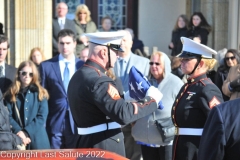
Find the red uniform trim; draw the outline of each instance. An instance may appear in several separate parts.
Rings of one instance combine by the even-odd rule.
[[[176,135],[176,137],[174,149],[172,160],[175,160],[176,152],[175,153],[177,144],[179,136],[180,135]]]
[[[100,70],[92,66],[84,64],[84,66],[91,68],[92,68],[97,72],[100,77],[101,77]]]
[[[177,124],[176,118],[175,114],[176,115],[177,106],[179,105],[177,105],[180,101],[180,100],[186,91],[189,86],[188,83],[185,87],[184,92],[183,90],[182,95],[180,95],[179,99],[178,97],[178,101],[175,105],[174,116],[173,122],[174,120],[174,123],[178,126],[175,126],[175,127],[179,126]],[[176,135],[176,138],[175,145],[173,149],[173,160],[175,159],[176,150],[178,138],[178,135]]]

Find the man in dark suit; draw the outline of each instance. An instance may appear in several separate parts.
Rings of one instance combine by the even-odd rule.
[[[2,94],[3,92],[4,94],[13,81],[15,76],[16,70],[17,72],[16,68],[10,65],[6,64],[5,60],[7,55],[7,53],[9,46],[8,38],[5,36],[4,35],[0,35],[0,89],[2,90]]]
[[[200,143],[198,155],[198,160],[239,160],[240,144],[240,113],[240,106],[239,104],[240,100],[239,99],[235,99],[235,100],[228,101],[217,106],[213,108],[210,112],[206,122],[204,128]]]
[[[84,62],[75,57],[74,53],[76,45],[76,39],[75,35],[73,31],[68,29],[64,29],[59,32],[58,37],[58,47],[60,54],[56,56],[49,60],[42,62],[40,66],[40,72],[42,80],[41,85],[48,90],[50,97],[48,102],[49,108],[49,114],[47,120],[46,127],[48,134],[51,146],[51,148],[55,149],[64,148],[74,148],[76,145],[76,141],[78,137],[77,134],[76,127],[73,120],[69,105],[67,96],[67,92],[68,84],[72,76],[77,70],[79,68],[84,64]]]
[[[56,6],[57,17],[53,19],[53,36],[52,40],[53,46],[53,56],[57,55],[59,54],[58,47],[58,41],[57,37],[60,30],[65,29],[71,29],[74,33],[76,36],[76,29],[73,21],[66,18],[66,15],[68,11],[68,7],[65,2],[61,2]]]

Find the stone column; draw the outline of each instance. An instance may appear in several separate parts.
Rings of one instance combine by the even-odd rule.
[[[239,0],[232,0],[230,1],[229,2],[229,8],[228,25],[229,29],[228,36],[228,48],[238,49],[239,52],[240,50],[240,27],[240,4]]]
[[[4,12],[5,14],[4,5],[4,0],[0,0],[0,24],[1,22],[4,26]],[[3,30],[5,33],[4,29]]]
[[[228,9],[229,1],[227,0],[202,0],[201,3],[201,11],[204,15],[208,22],[212,27],[212,30],[208,38],[208,46],[212,47],[213,48],[217,51],[227,47],[228,39],[227,40],[228,34]]]
[[[44,52],[46,58],[50,58],[52,54],[52,0],[5,0],[5,4],[6,16],[5,14],[6,33],[10,40],[10,48],[8,56],[8,63],[17,66],[23,61],[28,59],[31,49],[35,47],[40,47]]]

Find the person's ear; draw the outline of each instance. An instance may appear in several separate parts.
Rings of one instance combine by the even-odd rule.
[[[203,67],[204,63],[205,62],[201,60],[199,64],[199,67]]]
[[[77,43],[78,42],[74,41],[74,48],[76,48]]]

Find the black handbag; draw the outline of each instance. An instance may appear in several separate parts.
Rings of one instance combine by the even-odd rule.
[[[175,126],[173,124],[171,117],[166,117],[168,118],[159,119],[155,120],[155,122],[157,128],[161,135],[163,143],[164,142],[171,142],[169,141],[173,140],[175,133]],[[153,113],[153,118],[155,119],[155,113]]]

